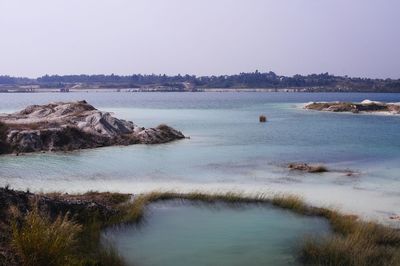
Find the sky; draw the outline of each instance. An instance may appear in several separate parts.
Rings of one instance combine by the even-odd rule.
[[[400,78],[400,1],[394,0],[179,0],[0,0],[0,75],[36,77],[46,74],[121,74],[126,75],[136,73],[214,75],[256,71],[273,71],[278,74],[285,75],[320,73],[328,72],[332,74],[377,78]]]

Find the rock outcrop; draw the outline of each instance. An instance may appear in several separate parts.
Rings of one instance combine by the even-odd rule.
[[[300,172],[317,173],[321,173],[328,172],[328,170],[325,166],[321,165],[312,165],[305,163],[291,163],[287,165],[290,170],[302,171]]]
[[[108,112],[101,112],[85,101],[79,101],[77,102],[62,102],[52,103],[45,105],[33,105],[13,114],[4,115],[0,115],[0,128],[3,132],[3,139],[0,139],[0,145],[5,146],[0,151],[17,152],[57,151],[62,150],[73,150],[115,145],[148,144],[156,144],[169,142],[175,140],[185,138],[182,133],[166,125],[161,125],[155,128],[150,128],[146,129],[138,126],[130,121],[115,118]]]
[[[400,114],[400,104],[396,103],[385,103],[373,101],[365,100],[360,103],[338,102],[315,102],[307,104],[304,108],[312,110],[334,112],[347,112],[358,113],[362,112],[371,113],[381,113],[396,114]]]

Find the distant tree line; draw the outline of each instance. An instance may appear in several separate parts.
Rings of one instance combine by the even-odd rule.
[[[47,75],[34,79],[5,76],[0,76],[0,85],[38,85],[43,88],[61,88],[70,86],[75,84],[96,85],[99,87],[126,88],[134,88],[144,86],[160,86],[184,88],[184,84],[188,84],[193,88],[270,88],[274,89],[293,88],[300,88],[305,91],[352,91],[375,92],[400,92],[400,80],[388,79],[353,78],[345,76],[335,76],[327,73],[306,75],[283,76],[277,75],[273,72],[262,73],[258,71],[248,73],[242,73],[234,75],[207,76],[181,75],[169,76],[165,75],[144,75],[140,74],[128,75]]]
[[[22,85],[36,83],[36,80],[27,78],[19,77],[12,77],[5,75],[1,76],[0,74],[0,85],[16,85],[20,84]]]

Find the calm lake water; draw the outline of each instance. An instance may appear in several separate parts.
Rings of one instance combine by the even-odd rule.
[[[81,192],[90,190],[130,192],[135,193],[157,189],[190,191],[194,190],[217,191],[233,190],[249,193],[282,192],[299,194],[312,204],[333,206],[370,217],[388,220],[389,215],[400,214],[400,116],[388,116],[324,113],[300,109],[302,104],[312,101],[361,101],[366,99],[390,102],[400,102],[400,94],[306,93],[65,93],[32,94],[0,94],[0,112],[12,112],[31,104],[47,103],[51,101],[86,100],[98,108],[112,112],[118,117],[131,120],[139,125],[148,127],[166,123],[178,129],[192,138],[163,145],[118,147],[111,147],[67,153],[42,153],[19,156],[0,156],[0,185],[10,184],[13,188],[37,191],[52,191]],[[330,168],[338,171],[325,174],[307,175],[292,173],[285,168],[285,163],[299,162],[324,163]],[[359,174],[349,177],[339,171],[347,169],[355,170]],[[257,123],[260,113],[268,116],[268,122],[264,124]]]
[[[171,203],[159,203],[150,205],[144,224],[137,226],[131,226],[108,230],[103,237],[112,243],[129,265],[146,266],[183,266],[190,265],[194,266],[213,265],[217,266],[227,265],[231,266],[238,265],[272,265],[276,266],[293,265],[298,265],[299,248],[306,237],[314,237],[328,234],[329,230],[328,222],[321,219],[296,215],[291,212],[271,207],[247,205],[233,207],[229,205],[210,206]]]

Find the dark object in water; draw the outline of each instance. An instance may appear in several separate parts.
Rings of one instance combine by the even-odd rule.
[[[264,115],[260,115],[259,120],[260,123],[265,123],[267,121],[267,117]]]
[[[290,163],[288,166],[289,169],[294,170],[306,172],[313,173],[319,173],[328,172],[328,170],[325,166],[321,165],[310,165],[306,163]]]

